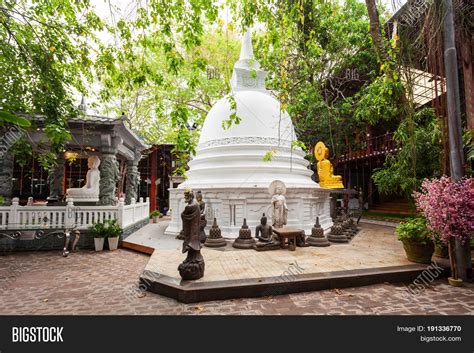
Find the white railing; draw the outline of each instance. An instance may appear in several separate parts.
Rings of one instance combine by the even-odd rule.
[[[72,198],[67,200],[67,205],[63,206],[20,206],[18,198],[12,198],[12,206],[0,206],[0,229],[29,229],[60,228],[69,228],[86,229],[94,223],[106,220],[116,219],[121,227],[124,228],[149,218],[149,197],[144,202],[142,197],[137,203],[133,198],[130,205],[125,205],[123,199],[119,199],[116,206],[92,206],[74,205]]]

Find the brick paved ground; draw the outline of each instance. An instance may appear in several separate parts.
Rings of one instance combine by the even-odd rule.
[[[406,287],[402,284],[397,285],[385,284],[338,290],[329,290],[280,296],[271,298],[242,299],[191,304],[181,304],[172,299],[149,293],[144,294],[137,291],[137,280],[149,257],[145,255],[121,249],[114,252],[97,253],[90,251],[82,251],[63,258],[58,251],[16,253],[0,257],[0,314],[256,314],[432,314],[474,314],[474,284],[462,289],[449,286],[446,280],[436,280],[432,286],[416,296],[406,294]]]

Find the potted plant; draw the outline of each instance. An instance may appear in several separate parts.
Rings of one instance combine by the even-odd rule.
[[[114,220],[106,220],[104,223],[104,228],[105,226],[108,242],[109,250],[113,251],[117,249],[120,236],[121,235],[123,231],[119,224],[118,224],[117,220],[113,219]]]
[[[418,217],[409,218],[398,226],[395,231],[400,241],[402,241],[408,260],[414,262],[427,264],[431,263],[431,258],[434,251],[434,244],[431,238],[431,233],[427,227],[426,220],[422,217],[418,216]]]
[[[158,218],[159,218],[161,214],[158,210],[155,210],[150,213],[150,218],[152,218],[154,223],[157,223],[158,222]]]
[[[451,277],[447,279],[451,285],[461,285],[463,277],[467,276],[467,272],[460,277],[459,270],[467,270],[468,264],[458,263],[455,254],[455,244],[456,242],[469,252],[469,240],[474,231],[474,223],[471,218],[474,213],[474,188],[472,187],[474,180],[471,178],[464,178],[458,181],[454,181],[449,177],[444,176],[438,179],[428,180],[424,180],[420,192],[415,192],[414,195],[417,207],[423,212],[427,220],[428,228],[439,235],[441,241],[448,245],[448,249],[451,271]]]
[[[105,228],[103,223],[97,222],[92,225],[89,229],[93,234],[94,238],[95,251],[101,251],[103,250],[104,242],[106,235],[106,233]]]

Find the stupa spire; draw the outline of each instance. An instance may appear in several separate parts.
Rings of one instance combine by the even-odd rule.
[[[235,64],[230,84],[233,90],[247,90],[249,89],[266,90],[265,85],[265,79],[267,72],[260,69],[260,64],[255,58],[253,53],[252,38],[252,32],[249,28],[243,35],[241,49],[239,59]]]
[[[252,45],[251,36],[251,30],[247,30],[244,35],[242,41],[240,56],[239,61],[241,60],[248,59],[254,59],[253,49]]]

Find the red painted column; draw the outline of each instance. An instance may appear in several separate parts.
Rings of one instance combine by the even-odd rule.
[[[151,175],[150,180],[151,178],[150,191],[150,212],[154,211],[156,208],[156,187],[157,165],[157,151],[158,150],[154,149],[150,156],[151,160]]]

